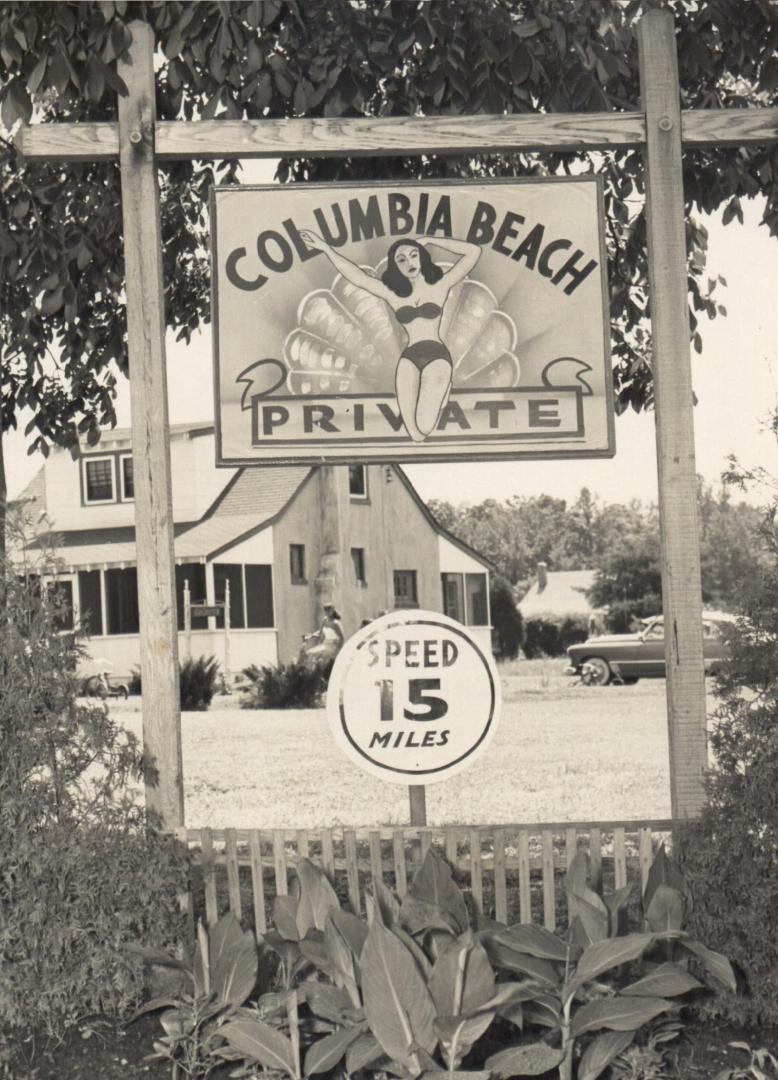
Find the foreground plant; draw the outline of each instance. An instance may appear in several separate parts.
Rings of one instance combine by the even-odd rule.
[[[228,912],[209,932],[200,923],[192,964],[188,964],[157,950],[134,946],[130,950],[148,965],[172,968],[181,974],[181,987],[177,992],[147,1002],[134,1017],[164,1009],[159,1019],[165,1034],[153,1044],[155,1053],[146,1060],[167,1060],[171,1062],[173,1079],[183,1075],[194,1080],[206,1079],[221,1060],[215,1053],[224,1043],[219,1031],[248,999],[256,987],[258,967],[258,954],[253,934],[249,931],[244,933],[234,915]]]
[[[556,1069],[560,1080],[572,1080],[579,1045],[586,1044],[578,1068],[578,1080],[595,1080],[632,1043],[640,1029],[662,1015],[677,1013],[680,999],[704,986],[687,968],[692,958],[715,980],[733,988],[735,979],[728,961],[682,932],[683,887],[674,864],[661,851],[654,863],[643,898],[646,931],[619,935],[620,916],[630,896],[627,887],[604,900],[587,882],[587,857],[577,855],[565,879],[573,920],[565,938],[535,925],[502,926],[496,923],[476,932],[470,928],[466,903],[445,862],[431,848],[401,902],[382,883],[376,883],[366,921],[342,909],[326,876],[308,860],[301,860],[298,879],[289,896],[275,898],[275,929],[264,942],[277,952],[283,989],[303,1010],[287,1036],[265,1020],[243,1012],[220,1028],[220,1036],[248,1062],[282,1072],[296,1080],[343,1066],[347,1075],[365,1069],[410,1078],[437,1071],[470,1076],[514,1077],[542,1075]],[[505,1032],[522,1032],[522,1039],[491,1055],[487,1049],[488,1031],[497,1021]]]

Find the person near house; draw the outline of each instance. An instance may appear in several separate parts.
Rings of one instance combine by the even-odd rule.
[[[453,363],[448,349],[441,339],[440,331],[444,308],[453,288],[471,272],[480,257],[481,249],[476,244],[451,238],[421,237],[417,240],[403,239],[392,244],[387,254],[387,268],[379,279],[374,277],[335,250],[317,234],[309,230],[300,230],[300,235],[310,248],[324,253],[339,273],[353,285],[386,302],[408,338],[399,358],[395,372],[395,390],[400,414],[410,438],[421,443],[434,430],[451,391],[453,375]],[[434,262],[427,248],[431,244],[460,258],[446,271]]]
[[[325,604],[322,624],[316,632],[303,638],[303,643],[301,654],[306,661],[317,666],[323,666],[335,659],[345,640],[345,636],[342,626],[340,614],[332,604]]]

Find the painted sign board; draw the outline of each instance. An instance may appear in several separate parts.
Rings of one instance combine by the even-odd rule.
[[[334,664],[327,692],[328,719],[336,742],[353,762],[370,774],[398,784],[426,784],[444,780],[467,768],[486,750],[495,732],[501,708],[500,683],[494,663],[464,625],[438,612],[407,610],[386,614],[360,630],[345,643]]]
[[[259,462],[420,461],[531,457],[612,456],[614,444],[601,180],[595,177],[485,181],[285,185],[215,188],[211,206],[213,306],[218,465],[229,466]]]

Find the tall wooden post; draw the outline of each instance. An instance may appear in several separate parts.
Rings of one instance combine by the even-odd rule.
[[[183,589],[183,617],[187,659],[191,659],[192,655],[192,627],[191,604],[191,594],[188,580],[184,580]]]
[[[173,541],[173,525],[165,353],[164,290],[158,188],[155,161],[155,86],[153,60],[154,38],[150,26],[137,20],[130,24],[133,40],[128,57],[117,67],[130,94],[118,99],[119,149],[123,214],[128,347],[130,374],[132,442],[135,492],[135,515],[143,695],[143,748],[156,774],[156,782],[146,784],[146,807],[158,815],[164,828],[172,830],[184,824],[183,779],[181,747],[178,650]]]
[[[638,32],[641,92],[646,124],[646,193],[656,422],[664,620],[672,817],[679,818],[697,817],[704,800],[704,773],[707,766],[706,714],[703,657],[701,579],[688,310],[687,259],[682,169],[682,136],[677,59],[673,20],[670,12],[654,10],[641,20]]]
[[[422,826],[427,824],[426,797],[426,785],[409,785],[410,823],[412,825]]]

